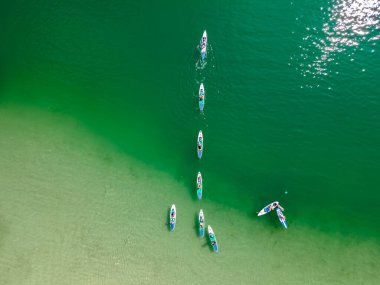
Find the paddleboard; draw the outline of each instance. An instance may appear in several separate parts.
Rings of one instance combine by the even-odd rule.
[[[204,237],[204,224],[205,226],[204,218],[204,214],[202,209],[200,209],[199,216],[199,235],[202,237]]]
[[[213,248],[214,252],[218,252],[218,244],[214,233],[210,225],[208,225],[208,232],[210,241]]]
[[[201,53],[201,57],[202,61],[204,61],[207,53],[207,40],[208,42],[207,34],[206,30],[205,30],[202,36],[201,43],[200,41]]]
[[[281,210],[279,207],[277,207],[276,212],[281,223],[286,230],[287,228],[287,226],[286,219]]]
[[[200,111],[203,111],[205,102],[205,92],[203,83],[200,84],[199,93],[199,105]],[[203,95],[203,99],[202,97]]]
[[[199,200],[202,198],[203,187],[202,178],[201,172],[198,172],[197,179],[197,196]]]
[[[176,223],[176,206],[174,204],[171,206],[170,213],[170,230],[173,231],[175,227]]]
[[[197,148],[198,158],[201,158],[202,157],[203,149],[203,135],[201,130],[200,129],[198,136],[197,144]]]
[[[274,202],[268,205],[261,210],[258,214],[258,216],[260,216],[266,214],[271,211],[275,209],[278,206],[279,202],[277,201],[275,202]]]

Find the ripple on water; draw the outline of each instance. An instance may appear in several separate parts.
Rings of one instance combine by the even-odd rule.
[[[322,22],[320,27],[305,27],[306,32],[303,38],[303,42],[299,47],[300,51],[290,58],[292,63],[303,76],[310,76],[314,78],[323,78],[324,76],[338,74],[332,70],[332,64],[337,65],[339,60],[339,53],[351,58],[351,62],[357,51],[363,51],[362,45],[380,39],[380,1],[376,0],[332,0],[329,7],[320,7],[322,15]],[[298,22],[299,17],[295,18]]]

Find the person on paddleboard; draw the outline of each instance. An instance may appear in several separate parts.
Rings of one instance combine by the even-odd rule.
[[[278,205],[278,204],[279,203],[276,202],[272,203],[269,207],[269,211],[271,211],[275,209]]]
[[[284,211],[284,208],[280,206],[281,205],[277,202],[275,202],[271,204],[270,203],[269,208],[268,206],[265,210],[265,212],[269,212],[273,210],[277,207],[280,208],[281,211]],[[260,212],[255,212],[258,213]]]
[[[270,205],[269,209],[270,211],[275,209],[277,207],[281,209],[283,212],[284,210],[284,208],[280,206],[281,205],[277,202],[274,202],[274,203]]]

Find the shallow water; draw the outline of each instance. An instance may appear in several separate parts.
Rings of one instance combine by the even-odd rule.
[[[27,107],[10,106],[1,108],[0,126],[7,139],[1,141],[2,152],[0,163],[2,170],[0,212],[1,222],[0,259],[2,284],[126,284],[165,284],[169,282],[196,284],[203,281],[213,284],[249,283],[253,282],[274,284],[280,279],[285,284],[375,284],[378,276],[376,268],[379,263],[380,251],[378,240],[334,233],[327,234],[294,219],[289,230],[283,230],[274,215],[269,214],[259,219],[221,203],[205,199],[200,203],[188,196],[186,183],[127,156],[104,140],[88,132],[80,122],[65,115],[39,111]],[[207,239],[198,237],[196,221],[199,207],[204,209],[206,223],[213,226],[221,251],[217,254],[213,253]],[[177,225],[174,232],[169,232],[167,224],[169,206],[176,202],[177,210]],[[274,281],[268,281],[269,274]]]

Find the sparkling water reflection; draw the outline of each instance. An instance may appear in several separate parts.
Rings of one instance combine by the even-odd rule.
[[[323,23],[321,28],[312,27],[306,27],[307,34],[303,38],[305,44],[300,46],[301,52],[290,59],[297,62],[297,69],[305,76],[311,76],[314,78],[324,76],[331,74],[330,62],[337,64],[337,54],[343,53],[354,61],[353,57],[357,50],[363,50],[362,44],[366,43],[375,46],[377,41],[380,37],[380,0],[332,0],[331,6],[326,9],[325,7],[320,7],[323,14]],[[371,52],[376,51],[372,47]]]

